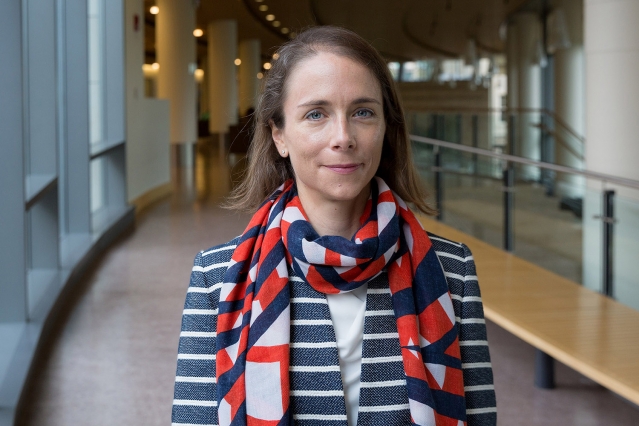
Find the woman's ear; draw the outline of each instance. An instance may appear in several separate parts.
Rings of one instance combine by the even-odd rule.
[[[269,122],[269,126],[271,130],[272,138],[277,149],[279,153],[282,157],[288,157],[288,151],[285,143],[283,139],[283,130],[277,127],[271,119]]]

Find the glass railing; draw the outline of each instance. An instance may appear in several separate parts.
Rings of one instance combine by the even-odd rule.
[[[511,154],[532,160],[556,164],[583,170],[584,156],[584,137],[552,112],[545,110],[522,110],[488,109],[481,110],[451,110],[441,109],[430,111],[411,111],[406,114],[407,125],[410,134],[417,135],[473,147]],[[554,176],[533,167],[521,170],[525,175],[537,179],[542,177],[547,185],[563,185],[564,176]]]
[[[477,147],[467,144],[462,130],[461,137],[452,131],[438,135],[445,137],[453,135],[452,141],[440,140],[415,134],[411,136],[415,162],[431,196],[431,202],[439,211],[439,220],[488,243],[512,252],[520,257],[585,286],[613,297],[633,308],[639,309],[639,291],[635,271],[635,265],[639,256],[639,181],[626,179],[507,154],[508,149]],[[419,120],[429,121],[420,115],[416,121],[411,122],[412,130],[419,129]],[[447,119],[437,118],[445,123],[444,128],[454,128]]]

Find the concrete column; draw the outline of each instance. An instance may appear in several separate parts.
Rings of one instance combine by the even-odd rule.
[[[606,1],[584,0],[584,35],[586,74],[586,169],[632,179],[639,180],[639,168],[636,163],[639,158],[639,85],[637,79],[639,64],[639,3],[635,0],[612,0]],[[636,266],[639,249],[639,191],[609,184],[605,186],[616,190],[615,216],[614,277],[614,297],[639,310],[639,285],[636,278]],[[593,215],[601,215],[601,185],[590,181],[584,203],[584,284],[595,289],[601,288],[601,221],[593,219]]]
[[[259,39],[250,39],[240,42],[239,47],[239,58],[241,61],[239,68],[239,109],[241,115],[245,115],[248,109],[256,107],[260,80],[256,77],[261,68],[261,45]]]
[[[514,20],[516,27],[517,47],[518,51],[517,64],[518,78],[517,87],[519,108],[525,110],[518,114],[517,125],[518,129],[515,154],[538,162],[541,158],[540,139],[540,130],[537,126],[540,121],[540,115],[538,111],[542,106],[541,91],[541,69],[538,63],[538,44],[542,39],[542,29],[540,19],[536,13],[522,13],[515,15]],[[539,169],[532,167],[522,167],[522,179],[537,180],[540,174]]]
[[[193,32],[195,28],[195,9],[194,2],[189,0],[156,0],[160,11],[157,17],[156,37],[157,41],[157,54],[160,67],[158,79],[158,97],[170,100],[170,144],[191,144],[197,141],[196,93],[196,84],[194,74],[196,67],[196,56],[195,52],[196,42]]]
[[[238,92],[235,59],[237,59],[237,23],[233,20],[219,20],[209,24],[207,29],[208,47],[208,75],[210,116],[209,127],[211,133],[220,134],[228,133],[230,125],[238,124]]]
[[[637,140],[639,133],[639,84],[637,84],[637,71],[639,67],[639,2],[632,0],[612,0],[605,2],[586,0],[585,5],[586,96],[587,169],[639,180],[639,168],[636,163],[639,158],[639,144]]]
[[[558,164],[580,169],[584,166],[583,161],[584,145],[577,136],[583,136],[585,132],[585,86],[584,82],[585,72],[583,37],[583,0],[558,0],[554,8],[554,12],[563,14],[570,43],[570,47],[557,50],[554,55],[555,61],[554,75],[555,81],[554,90],[555,112],[559,119],[555,124],[556,137],[555,142],[555,159]],[[584,182],[582,178],[576,175],[569,175],[559,174],[557,181],[557,191],[560,196],[575,198],[584,196]]]
[[[203,79],[199,86],[199,95],[200,115],[207,113],[210,114],[209,95],[210,90],[209,85],[210,73],[208,67],[208,59],[205,57],[201,63],[201,67],[204,73]]]
[[[516,22],[513,20],[508,23],[507,31],[506,50],[507,94],[507,105],[509,109],[515,109],[519,107],[519,62],[518,35]]]

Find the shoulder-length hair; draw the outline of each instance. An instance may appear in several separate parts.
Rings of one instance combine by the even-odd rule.
[[[289,158],[280,157],[272,137],[270,124],[282,129],[285,124],[283,106],[286,94],[286,84],[289,76],[300,62],[321,52],[328,52],[349,58],[370,70],[380,84],[383,97],[383,109],[386,126],[381,159],[376,175],[380,177],[405,201],[410,203],[427,215],[434,215],[436,211],[425,203],[426,194],[413,163],[411,147],[405,123],[403,110],[387,64],[374,47],[356,33],[343,28],[331,26],[317,26],[305,30],[292,40],[285,43],[277,51],[278,59],[273,61],[271,69],[265,74],[260,95],[254,115],[254,133],[248,152],[248,165],[241,182],[231,193],[225,204],[227,208],[253,212],[286,180],[295,177]]]

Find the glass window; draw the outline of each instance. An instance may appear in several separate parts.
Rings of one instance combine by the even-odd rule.
[[[399,76],[400,68],[400,63],[398,62],[388,62],[388,67],[391,73],[393,80],[397,81]]]

